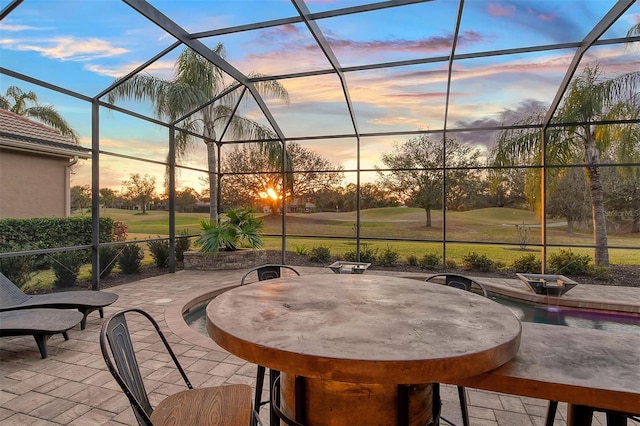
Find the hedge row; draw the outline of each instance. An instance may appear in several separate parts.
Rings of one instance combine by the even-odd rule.
[[[21,250],[32,250],[85,245],[91,244],[92,228],[92,217],[68,217],[66,218],[43,218],[21,219],[0,219],[0,251],[5,252],[15,251],[16,246]],[[99,227],[100,232],[99,239],[101,243],[113,241],[114,227],[113,219],[106,217],[101,217]]]

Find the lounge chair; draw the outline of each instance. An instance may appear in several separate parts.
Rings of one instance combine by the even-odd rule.
[[[38,295],[28,295],[23,292],[12,282],[4,275],[0,272],[0,312],[26,309],[43,308],[66,309],[76,309],[84,315],[81,321],[81,329],[84,330],[86,326],[86,320],[89,313],[98,310],[102,319],[104,316],[103,308],[114,303],[118,298],[117,294],[100,291],[70,291]]]
[[[38,346],[42,359],[47,358],[47,351],[46,342],[54,334],[62,333],[65,340],[68,340],[67,330],[72,328],[82,321],[83,317],[82,313],[72,311],[56,309],[44,309],[35,308],[12,311],[0,312],[0,337],[31,335],[33,336]]]

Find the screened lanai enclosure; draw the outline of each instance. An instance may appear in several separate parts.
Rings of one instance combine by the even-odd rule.
[[[291,253],[304,254],[317,247],[329,248],[333,259],[394,252],[400,262],[415,262],[427,255],[444,269],[461,264],[465,256],[486,256],[504,267],[528,255],[546,272],[549,256],[568,250],[588,257],[595,267],[623,264],[640,266],[640,4],[633,0],[494,1],[454,0],[289,0],[128,0],[76,1],[0,0],[2,35],[0,81],[5,110],[17,104],[36,105],[29,97],[14,96],[34,92],[40,105],[51,105],[65,118],[90,158],[79,160],[71,170],[71,214],[91,218],[90,235],[78,245],[42,246],[35,237],[0,237],[4,265],[19,258],[77,251],[90,252],[93,272],[106,268],[99,253],[107,248],[158,241],[170,241],[170,269],[175,270],[175,238],[199,234],[199,219],[220,220],[229,209],[252,208],[265,223],[265,248],[280,251],[283,264]],[[99,221],[108,216],[125,229],[117,238],[101,238]],[[99,288],[100,274],[92,273],[93,288]],[[1,138],[12,138],[11,129],[0,129]],[[146,184],[149,197],[135,197]],[[26,142],[47,142],[21,135]],[[31,197],[26,181],[22,197]]]

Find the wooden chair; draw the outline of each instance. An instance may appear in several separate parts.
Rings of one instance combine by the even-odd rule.
[[[283,269],[287,269],[299,276],[300,274],[296,269],[288,265],[276,264],[266,264],[251,269],[244,274],[241,280],[241,286],[246,284],[246,280],[253,272],[257,272],[258,281],[262,281],[281,277]],[[270,404],[272,400],[262,401],[262,394],[264,386],[264,381],[266,373],[266,367],[258,365],[256,379],[256,389],[254,397],[254,404],[256,415],[256,421],[258,421],[257,415],[259,414],[260,409],[263,405]],[[276,379],[279,375],[279,371],[270,369],[270,385],[269,389],[273,388]],[[272,424],[277,420],[276,414],[271,403],[270,416]]]
[[[247,385],[231,385],[194,389],[187,377],[185,372],[157,323],[148,313],[139,309],[129,309],[118,312],[104,322],[100,333],[100,345],[104,359],[109,370],[128,398],[140,425],[239,425],[250,425],[252,420],[251,387]],[[187,389],[172,395],[161,401],[155,409],[151,406],[137,361],[128,325],[126,320],[126,316],[134,316],[152,325],[184,381]]]

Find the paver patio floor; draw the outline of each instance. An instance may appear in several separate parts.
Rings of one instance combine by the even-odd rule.
[[[103,321],[96,312],[89,315],[86,329],[82,331],[77,327],[69,331],[70,340],[65,341],[61,335],[53,336],[48,343],[49,358],[42,360],[32,336],[0,338],[0,425],[136,425],[130,405],[106,368],[99,347],[99,332]],[[230,383],[255,384],[256,367],[218,347],[209,338],[188,327],[182,319],[182,308],[191,300],[202,294],[238,284],[244,270],[229,271],[181,271],[106,289],[119,295],[118,301],[105,309],[105,317],[123,308],[139,307],[151,313],[167,335],[195,387]],[[546,401],[542,400],[468,389],[469,408],[472,425],[489,425],[512,426],[543,425],[546,412]],[[146,344],[139,353],[138,360],[148,381],[152,404],[181,389],[179,375],[163,368],[162,348],[147,338],[148,332],[141,329],[138,334]],[[600,286],[579,286],[571,292],[573,297],[592,297],[629,303],[634,310],[640,301],[640,289]],[[442,416],[460,424],[459,408],[456,387],[446,385],[442,387],[443,408]],[[555,425],[565,425],[566,404],[560,403]],[[333,272],[324,268],[298,268],[304,274]],[[596,413],[593,425],[605,425],[603,413]],[[496,282],[496,286],[519,286],[518,282]],[[268,410],[263,408],[261,417],[268,426]]]

